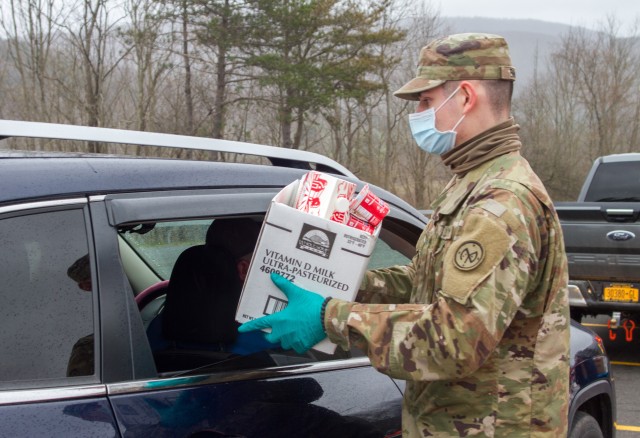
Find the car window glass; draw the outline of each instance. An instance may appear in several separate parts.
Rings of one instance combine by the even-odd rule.
[[[238,336],[235,314],[243,282],[238,278],[237,259],[224,252],[213,251],[205,242],[209,226],[216,221],[225,221],[232,224],[240,218],[213,219],[164,222],[153,224],[134,224],[120,229],[120,234],[135,251],[139,259],[126,260],[127,263],[150,265],[163,279],[171,281],[159,288],[149,284],[152,296],[146,298],[146,292],[138,291],[138,302],[145,302],[141,307],[141,314],[159,374],[181,372],[203,367],[209,371],[291,364],[340,359],[362,355],[359,351],[345,352],[338,348],[333,355],[312,351],[302,355],[264,344],[259,332],[252,337]],[[407,242],[394,233],[384,229],[380,236],[368,268],[376,268],[408,263],[414,251],[413,243]],[[125,266],[125,271],[134,272],[140,269]],[[259,224],[263,218],[255,218]]]
[[[396,249],[393,249],[385,240],[385,238],[393,238],[398,239],[398,237],[385,233],[383,233],[377,241],[368,265],[368,269],[375,269],[399,265],[405,265],[410,262],[411,258]]]
[[[589,202],[640,201],[640,161],[628,161],[626,162],[613,162],[601,164],[594,175],[585,198],[585,201]]]
[[[0,355],[0,382],[48,379],[53,379],[94,374],[93,306],[91,274],[85,222],[82,210],[78,209],[7,218],[0,221],[0,276],[3,280],[0,286]]]

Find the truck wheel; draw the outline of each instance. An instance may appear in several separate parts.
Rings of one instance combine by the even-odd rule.
[[[605,438],[598,423],[594,417],[582,411],[577,411],[575,415],[572,427],[568,438]]]

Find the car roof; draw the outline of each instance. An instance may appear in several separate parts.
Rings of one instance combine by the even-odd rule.
[[[53,153],[39,154],[12,152],[0,154],[0,205],[18,202],[147,191],[182,190],[213,188],[276,188],[282,187],[301,177],[307,170],[265,165],[174,159],[112,156],[88,156],[80,154],[57,154]],[[369,186],[387,202],[417,218],[421,215],[409,204],[395,195],[374,185]],[[340,175],[344,179],[352,181],[362,188],[366,182]]]
[[[88,157],[59,155],[13,157],[0,155],[0,203],[29,199],[40,199],[103,194],[121,192],[199,188],[232,187],[281,187],[300,177],[304,170],[262,165],[169,159],[121,157],[110,156],[98,157]]]
[[[147,191],[181,190],[213,188],[275,188],[285,186],[310,170],[330,173],[353,182],[361,189],[365,183],[357,178],[351,171],[328,157],[310,152],[255,144],[189,136],[46,123],[0,120],[0,140],[12,138],[34,138],[124,144],[155,148],[160,147],[213,151],[263,157],[274,165],[253,164],[162,158],[69,152],[20,151],[0,148],[0,205],[18,202]],[[387,191],[372,185],[372,189],[387,202],[423,223],[425,218],[407,202]]]
[[[601,157],[600,158],[603,163],[623,162],[636,161],[640,161],[640,153],[629,152],[631,153],[626,153],[606,155]]]

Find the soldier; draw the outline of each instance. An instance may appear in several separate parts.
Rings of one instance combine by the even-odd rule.
[[[456,34],[432,42],[421,50],[417,76],[394,93],[399,98],[418,101],[417,112],[409,116],[410,129],[419,147],[440,157],[455,175],[432,206],[431,220],[417,243],[417,253],[409,265],[366,272],[356,303],[323,298],[274,276],[273,280],[287,295],[290,303],[284,311],[243,324],[241,331],[272,327],[268,339],[299,351],[309,348],[325,336],[345,349],[353,344],[366,351],[373,365],[384,374],[407,381],[403,405],[403,435],[410,437],[444,436],[557,437],[567,434],[569,383],[569,314],[567,288],[567,264],[559,221],[544,186],[520,153],[519,127],[510,115],[511,98],[515,74],[505,40],[496,34]]]

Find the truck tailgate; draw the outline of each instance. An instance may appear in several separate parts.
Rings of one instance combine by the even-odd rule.
[[[640,277],[640,203],[636,202],[611,203],[607,202],[566,202],[555,204],[561,222],[569,265],[569,277],[574,280],[588,280],[637,281]]]

